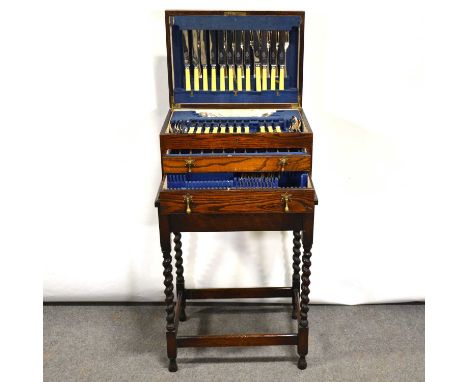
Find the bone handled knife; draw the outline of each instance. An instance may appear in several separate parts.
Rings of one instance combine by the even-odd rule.
[[[260,31],[253,31],[253,47],[254,57],[255,71],[256,87],[256,91],[261,91],[262,86],[261,85],[261,76],[260,55]]]
[[[210,30],[209,33],[209,52],[210,56],[211,74],[211,91],[216,91],[216,61],[217,63],[216,56],[216,31],[214,30]]]
[[[284,90],[284,82],[286,66],[286,41],[287,41],[289,37],[289,33],[286,31],[280,31],[279,34],[278,55],[279,75],[279,90]]]
[[[199,45],[198,30],[192,30],[192,62],[194,69],[194,74],[193,78],[194,82],[194,89],[195,91],[199,91],[199,79],[200,75],[199,58]]]
[[[189,30],[183,30],[182,33],[182,40],[183,54],[185,70],[185,90],[187,91],[191,91],[190,65],[189,41],[188,31]]]
[[[262,31],[261,32],[261,53],[262,75],[262,90],[267,90],[268,88],[267,84],[268,82],[268,62],[269,58],[268,45],[268,31],[264,30]]]
[[[276,85],[277,63],[277,31],[271,31],[270,34],[270,63],[271,67],[270,76],[270,90],[276,90]]]
[[[245,68],[245,90],[247,91],[251,91],[251,74],[250,72],[252,63],[251,42],[251,34],[250,30],[246,30],[245,32],[244,30],[244,43],[243,47]]]
[[[228,69],[228,90],[233,92],[234,88],[234,54],[233,50],[234,46],[234,32],[230,30],[229,29],[226,33],[226,53]]]
[[[243,85],[242,87],[243,81],[243,74],[244,56],[243,49],[244,51],[243,30],[236,30],[235,35],[235,62],[236,66],[237,90],[242,92]]]
[[[202,73],[203,89],[204,91],[208,91],[208,69],[206,43],[206,33],[204,30],[200,30],[199,33],[200,54],[200,58],[202,69]]]
[[[218,64],[220,67],[220,73],[219,77],[220,87],[220,91],[225,91],[225,75],[226,61],[225,46],[225,42],[226,32],[221,30],[220,29],[217,33],[218,53]]]
[[[285,34],[285,77],[288,78],[287,59],[287,52],[289,45],[289,31],[286,31]]]

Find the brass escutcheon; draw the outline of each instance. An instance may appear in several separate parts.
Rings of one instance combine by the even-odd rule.
[[[285,168],[285,167],[288,163],[288,158],[280,158],[278,162],[281,167],[281,172],[284,172]]]
[[[195,167],[195,160],[190,158],[186,160],[185,161],[185,165],[187,168],[189,173],[191,173],[192,167]]]
[[[283,194],[282,195],[282,202],[284,202],[284,212],[289,212],[289,203],[291,199],[292,195],[287,193]]]
[[[190,203],[192,202],[192,196],[190,194],[186,194],[185,196],[184,194],[184,201],[186,204],[186,213],[189,214],[191,213]]]

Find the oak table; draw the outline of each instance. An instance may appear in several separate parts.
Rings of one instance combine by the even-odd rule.
[[[160,240],[163,256],[166,313],[166,328],[167,350],[170,371],[177,371],[177,348],[182,347],[216,347],[249,346],[296,345],[299,356],[298,369],[307,368],[306,356],[308,352],[308,313],[311,255],[314,221],[314,207],[310,213],[278,213],[202,214],[164,213],[159,208],[159,222]],[[182,252],[181,232],[225,232],[228,231],[293,231],[292,286],[282,287],[235,288],[191,289],[185,288]],[[187,320],[186,301],[201,299],[262,298],[275,298],[278,297],[290,297],[292,302],[292,318],[297,320],[298,328],[297,333],[268,333],[225,335],[207,335],[177,336],[179,322]],[[174,236],[174,242],[176,277],[176,299],[175,301],[171,249],[171,232]],[[155,205],[160,208],[159,195]],[[304,252],[301,257],[301,241]],[[302,275],[300,268],[302,257]],[[316,197],[313,205],[317,204]]]

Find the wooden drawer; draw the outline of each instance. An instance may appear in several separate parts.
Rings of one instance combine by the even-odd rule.
[[[305,188],[279,188],[269,189],[265,188],[261,189],[250,188],[224,189],[167,189],[165,176],[164,177],[157,202],[161,214],[187,213],[187,202],[190,210],[190,214],[218,214],[251,213],[307,213],[313,211],[315,202],[315,191],[309,177],[308,186]],[[288,211],[285,211],[286,202],[285,197],[288,201]]]
[[[162,164],[164,173],[178,173],[193,172],[265,172],[292,171],[299,171],[310,172],[311,168],[311,156],[307,154],[302,154],[298,155],[288,155],[280,156],[276,155],[266,156],[239,155],[231,156],[227,155],[219,156],[179,156],[163,155]]]
[[[311,152],[313,137],[312,132],[294,133],[268,133],[246,134],[172,134],[163,132],[160,136],[161,153],[169,149],[219,149],[242,148],[306,148]]]

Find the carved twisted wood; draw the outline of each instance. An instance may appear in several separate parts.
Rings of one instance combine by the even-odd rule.
[[[309,299],[309,295],[310,289],[309,291],[310,279],[309,279],[311,272],[310,273],[311,257],[311,248],[304,248],[303,261],[301,283],[302,291],[301,289],[300,320],[299,325],[304,328],[308,328],[308,319],[307,319],[309,307],[308,308]]]
[[[173,292],[174,288],[173,284],[172,265],[172,258],[170,254],[170,250],[163,250],[163,261],[164,273],[163,271],[165,288],[164,292],[166,297],[165,299],[166,307],[166,319],[167,323],[166,327],[167,331],[174,331],[175,328],[174,323],[174,294]]]
[[[300,265],[301,261],[300,257],[301,253],[301,235],[300,231],[294,231],[293,233],[294,237],[293,242],[294,246],[293,247],[293,276],[292,274],[293,288],[299,289],[300,285]]]
[[[183,274],[184,272],[183,264],[182,251],[181,232],[174,232],[174,244],[175,255],[174,257],[176,261],[175,263],[176,269],[176,286],[177,294],[181,292],[183,293],[185,287],[184,283],[185,283]],[[186,321],[185,306],[185,298],[182,296],[183,300],[181,310],[179,318],[180,321]]]
[[[301,231],[293,231],[294,238],[293,241],[293,263],[292,268],[293,266],[292,285],[293,289],[300,290],[300,265],[301,261],[300,257],[301,253]],[[295,294],[293,294],[293,301],[292,318],[295,319],[297,318],[296,310],[295,305],[296,307],[296,301]]]
[[[184,279],[183,274],[184,270],[183,265],[182,250],[181,233],[176,232],[175,234],[174,232],[174,240],[173,240],[175,245],[174,247],[175,255],[174,257],[176,261],[175,263],[176,269],[176,280],[177,290],[179,293],[179,286],[183,287],[184,283]]]

